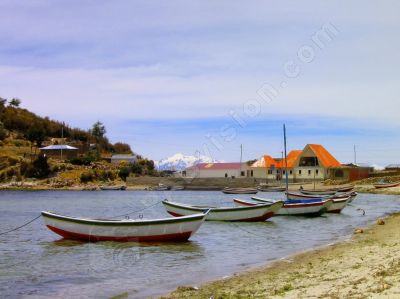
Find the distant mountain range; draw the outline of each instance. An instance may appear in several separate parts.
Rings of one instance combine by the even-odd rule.
[[[181,171],[189,167],[199,163],[209,163],[218,162],[206,156],[195,156],[185,155],[181,153],[177,153],[177,154],[167,158],[159,160],[160,161],[155,161],[156,168],[161,171],[166,170],[170,170]]]

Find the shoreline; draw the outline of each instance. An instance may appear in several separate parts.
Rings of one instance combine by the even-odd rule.
[[[188,298],[237,298],[342,298],[347,297],[356,298],[375,297],[400,298],[400,240],[400,211],[379,220],[367,228],[360,228],[358,232],[349,237],[334,243],[296,253],[261,266],[238,272],[229,277],[204,283],[199,287],[181,286],[171,293],[159,297],[163,299]]]
[[[41,184],[22,183],[8,183],[4,184],[0,184],[0,191],[109,191],[107,190],[100,190],[101,184],[94,184],[80,185],[57,187]],[[354,191],[365,194],[400,195],[400,187],[396,187],[384,189],[376,189],[371,185],[355,185]],[[126,185],[126,191],[148,191],[149,186],[145,185]],[[183,191],[220,191],[223,189],[216,189],[215,187],[206,188],[202,189],[194,188],[195,189],[188,188]],[[298,184],[289,186],[289,191],[298,191]],[[270,192],[261,192],[261,191],[257,194],[264,194],[266,197]],[[341,185],[332,185],[331,187],[338,187]],[[124,183],[120,183],[119,185],[124,185]],[[156,193],[158,191],[152,190]],[[168,190],[169,192],[174,190]]]

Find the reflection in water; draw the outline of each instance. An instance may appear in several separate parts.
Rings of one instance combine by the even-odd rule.
[[[395,196],[361,195],[350,206],[346,207],[342,214],[313,218],[289,217],[275,217],[266,222],[256,223],[240,223],[206,222],[188,242],[178,243],[165,243],[107,242],[87,243],[62,239],[47,229],[42,221],[38,221],[25,228],[8,235],[0,236],[0,293],[4,297],[38,296],[81,297],[108,297],[126,292],[135,297],[145,297],[164,293],[180,285],[193,284],[231,274],[245,268],[289,255],[293,252],[332,242],[352,233],[355,227],[366,225],[378,217],[399,210],[400,198]],[[231,197],[220,192],[99,192],[1,192],[0,200],[2,227],[15,227],[45,209],[79,217],[105,217],[122,214],[129,210],[139,210],[167,197],[169,200],[191,204],[222,205],[233,205]],[[141,212],[147,218],[158,218],[169,217],[162,205],[158,205]],[[281,193],[267,195],[274,199],[281,199]],[[248,195],[238,195],[243,199],[249,199]],[[365,217],[358,209],[366,210]],[[133,214],[132,218],[140,216]]]

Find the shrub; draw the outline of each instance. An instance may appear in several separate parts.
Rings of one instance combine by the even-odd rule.
[[[80,181],[83,183],[86,183],[90,181],[93,181],[94,178],[92,173],[90,172],[83,172],[80,177]]]
[[[26,177],[43,178],[50,174],[50,168],[47,161],[47,157],[43,155],[39,155],[37,159],[32,162],[34,163],[28,164],[28,165],[25,170],[24,174]],[[23,169],[23,163],[21,163],[21,169]]]
[[[127,167],[122,167],[119,171],[118,175],[122,180],[126,181],[126,179],[129,175],[130,173],[130,169]]]

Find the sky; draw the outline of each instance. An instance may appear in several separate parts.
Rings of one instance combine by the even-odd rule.
[[[265,154],[279,157],[283,149],[282,124],[287,124],[288,150],[301,149],[308,143],[322,144],[343,163],[353,162],[355,145],[357,162],[384,166],[390,163],[400,163],[399,79],[400,61],[400,21],[398,17],[400,2],[396,1],[273,1],[94,1],[0,0],[0,96],[9,99],[16,97],[22,99],[22,106],[40,115],[63,121],[72,126],[87,129],[98,120],[105,124],[108,138],[113,142],[121,141],[129,143],[134,151],[156,160],[180,153],[191,155],[208,155],[217,160],[238,161],[240,157],[240,145],[243,144],[243,159],[253,159]]]

